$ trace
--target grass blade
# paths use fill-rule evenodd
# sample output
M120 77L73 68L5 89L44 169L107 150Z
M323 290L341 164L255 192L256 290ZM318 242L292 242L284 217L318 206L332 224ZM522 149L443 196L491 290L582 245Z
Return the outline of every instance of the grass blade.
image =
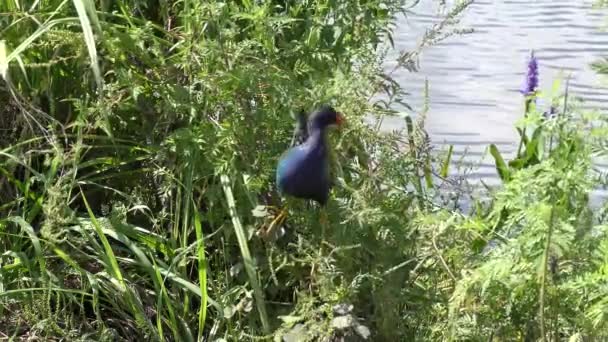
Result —
M491 154L494 158L497 171L500 177L503 182L506 182L510 180L510 171L508 166L504 160L498 149L495 144L491 144L490 147L490 152Z
M95 77L99 91L101 92L103 88L103 82L99 66L95 41L90 21L86 11L87 6L85 5L84 0L73 0L74 5L78 14L79 19L83 30L85 42L87 46L88 51L91 62L91 67Z
M4 79L6 80L7 76L8 66L8 61L7 57L6 44L5 40L0 40L0 76Z
M207 268L205 256L205 249L204 240L200 218L198 211L194 210L194 223L197 240L197 252L198 268L199 284L201 291L201 305L199 311L198 341L202 341L202 336L204 329L206 319L207 311Z
M170 327L173 334L175 340L181 340L178 331L178 324L171 300L168 295L160 269L156 263L154 265L154 278L155 282L159 288L157 291L161 292L157 294L157 312L159 313L157 316L157 325L159 340L162 340L163 336L162 321L162 316L160 313L162 309L164 302L166 307L169 314L170 323Z
M103 231L103 229L92 211L88 202L84 194L81 189L81 195L85 206L89 215L92 224L98 236L102 243L104 249L106 262L109 267L112 274L117 280L121 291L126 291L126 284L115 255L109 241Z
M21 217L12 217L7 220L14 222L19 225L29 236L33 246L36 254L36 258L40 266L40 270L42 278L44 279L47 277L46 270L46 262L43 253L39 238L34 231L31 225L27 222Z
M6 59L7 64L17 57L20 53L27 49L34 41L48 31L53 27L59 24L66 24L75 22L75 18L63 18L50 21L46 23L35 31L32 35L29 36L10 53Z
M238 241L246 271L253 288L256 304L260 317L264 331L268 333L270 328L267 314L265 306L264 296L261 287L248 246L245 232L242 226L236 209L236 205L230 185L229 179L227 175L221 175L221 181L229 209L229 211Z
M130 306L130 310L133 315L140 324L144 324L151 328L152 328L152 324L146 317L142 306L140 302L138 302L130 287L128 287L120 269L118 262L109 241L103 228L95 216L81 188L80 192L85 206L95 231L103 246L103 258L110 273L113 277L113 281L112 281L125 296L127 301Z
M445 160L441 168L441 174L440 172L441 177L446 178L448 178L447 177L449 173L449 166L450 166L453 153L453 149L454 145L450 144L449 147L447 155Z

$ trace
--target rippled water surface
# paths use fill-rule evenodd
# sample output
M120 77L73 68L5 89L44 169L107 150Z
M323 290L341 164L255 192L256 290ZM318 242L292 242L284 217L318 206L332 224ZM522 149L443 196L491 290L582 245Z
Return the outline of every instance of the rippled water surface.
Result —
M534 49L539 60L541 89L549 91L554 80L562 73L572 75L570 91L585 101L585 105L608 109L608 83L595 74L589 66L591 62L608 55L608 10L593 8L593 0L478 0L463 14L460 26L474 29L474 33L451 37L437 45L426 49L420 57L420 71L416 73L401 72L395 79L412 94L408 101L416 109L421 108L424 80L428 78L430 85L430 109L426 125L434 143L438 145L453 144L455 153L461 155L467 149L467 160L479 162L484 151L490 143L495 143L508 158L514 152L516 136L513 123L522 116L523 102L518 90L522 83L530 50ZM425 30L445 14L440 1L422 0L407 17L401 20L394 38L396 49L408 51L414 48ZM494 183L498 180L491 158L486 158L471 176ZM401 119L392 119L386 122L387 128L403 126ZM448 7L456 1L444 1Z

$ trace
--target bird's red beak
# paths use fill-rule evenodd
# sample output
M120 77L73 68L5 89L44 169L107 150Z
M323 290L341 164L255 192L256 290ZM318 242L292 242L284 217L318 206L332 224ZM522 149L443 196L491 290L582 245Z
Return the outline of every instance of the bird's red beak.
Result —
M343 114L339 112L338 111L336 119L336 123L339 127L340 126L345 123L345 119Z

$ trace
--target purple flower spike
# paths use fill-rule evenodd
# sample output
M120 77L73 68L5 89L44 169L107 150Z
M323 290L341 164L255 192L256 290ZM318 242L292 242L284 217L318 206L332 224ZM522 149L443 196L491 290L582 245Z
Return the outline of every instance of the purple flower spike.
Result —
M528 63L528 68L525 83L520 91L524 96L529 96L534 94L539 84L538 71L538 63L537 59L534 55L533 50L531 53L530 59Z

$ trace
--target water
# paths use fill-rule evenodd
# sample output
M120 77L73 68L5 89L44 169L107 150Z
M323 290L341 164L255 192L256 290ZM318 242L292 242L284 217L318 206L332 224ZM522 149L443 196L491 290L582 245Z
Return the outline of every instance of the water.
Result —
M467 151L465 160L480 164L468 178L492 184L499 183L491 157L482 158L489 144L494 143L506 157L511 157L516 149L517 134L512 124L522 116L523 100L518 91L523 82L530 50L534 49L540 64L541 90L550 91L554 80L562 73L571 73L570 92L585 101L585 106L608 109L608 85L590 68L589 64L608 54L608 10L592 8L593 0L478 0L464 12L460 27L475 29L473 34L451 37L438 45L425 49L420 58L420 69L418 73L401 72L394 78L412 94L408 101L416 111L422 108L424 82L428 78L430 86L430 110L425 125L437 147L454 144L455 160ZM446 14L439 1L422 0L408 17L401 20L394 38L396 50L412 50L424 31ZM394 118L386 121L385 128L403 127L403 120ZM455 2L447 0L448 7ZM394 65L388 62L387 69Z

